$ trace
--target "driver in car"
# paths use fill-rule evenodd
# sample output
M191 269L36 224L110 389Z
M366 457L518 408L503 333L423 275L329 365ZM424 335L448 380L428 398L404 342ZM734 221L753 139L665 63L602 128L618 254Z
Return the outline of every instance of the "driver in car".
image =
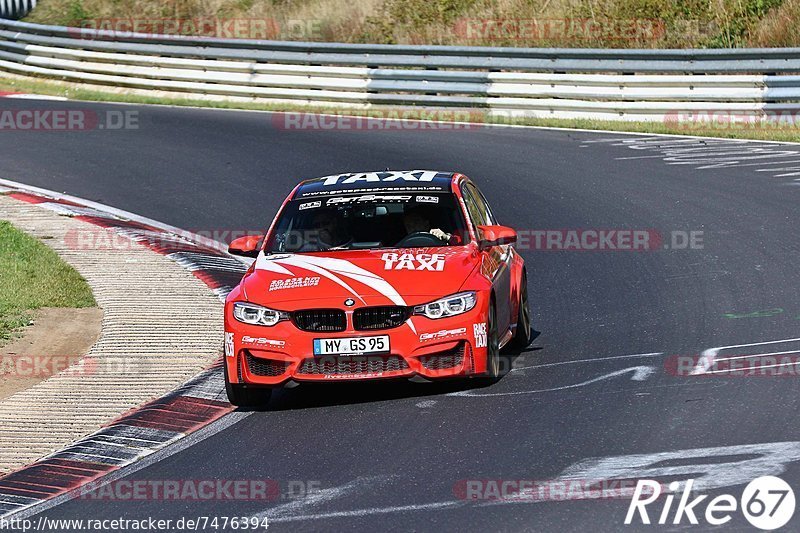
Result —
M403 219L404 225L407 232L407 236L416 233L428 233L445 242L449 242L451 238L451 234L445 232L438 228L431 228L430 220L426 216L420 208L412 209L404 211Z
M323 250L340 248L349 243L347 239L342 237L342 230L340 222L335 213L329 210L324 210L314 214L312 221L312 226L317 230L316 246Z

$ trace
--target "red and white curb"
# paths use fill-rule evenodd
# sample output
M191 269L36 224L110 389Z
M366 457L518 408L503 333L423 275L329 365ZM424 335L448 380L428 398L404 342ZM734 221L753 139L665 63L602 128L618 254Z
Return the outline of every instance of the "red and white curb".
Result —
M65 497L86 483L98 480L174 443L231 412L233 408L224 398L224 386L220 360L176 390L136 408L95 432L46 457L0 478L0 517L6 517L37 506L54 498ZM191 235L157 223L149 224L145 219L103 206L1 179L0 191L14 198L109 229L173 260L201 280L221 299L237 284L247 267L236 259L222 252L220 243L198 243Z
M52 498L70 493L85 484L133 463L177 441L232 411L232 405L219 399L222 382L221 365L215 365L172 393L142 406L105 427L63 449L28 466L0 478L0 517L6 517L24 509L38 505Z

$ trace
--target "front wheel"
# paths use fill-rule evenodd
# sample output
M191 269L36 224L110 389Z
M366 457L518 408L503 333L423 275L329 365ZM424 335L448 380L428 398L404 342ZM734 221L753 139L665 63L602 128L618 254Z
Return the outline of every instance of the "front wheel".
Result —
M497 380L501 375L499 339L497 328L496 311L494 301L492 301L489 308L487 330L487 350L486 377L490 380Z
M520 297L518 317L515 334L510 344L515 349L521 350L529 346L532 341L531 328L531 317L528 297L527 280L523 277L520 293Z
M228 376L227 362L223 362L226 392L229 402L233 405L238 407L255 408L264 406L269 402L272 392L272 388L242 385L231 383Z

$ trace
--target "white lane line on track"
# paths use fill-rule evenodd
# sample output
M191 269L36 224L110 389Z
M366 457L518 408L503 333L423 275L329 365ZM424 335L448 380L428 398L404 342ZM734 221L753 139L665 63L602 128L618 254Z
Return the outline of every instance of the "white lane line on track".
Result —
M726 157L709 157L704 154L689 154L670 156L664 156L663 161L668 165L695 165L702 164L703 169L709 169L738 167L742 161L758 160L758 162L767 162L763 160L778 158L795 157L799 154L796 151L789 153L785 153L745 156L730 154ZM775 171L775 169L766 169L769 171ZM714 155L727 155L723 153Z
M800 350L790 350L786 351L772 352L761 353L746 355L726 357L719 357L715 359L715 363L727 361L732 361L736 360L753 358L760 357L766 357L771 356L792 354L800 352Z
M664 156L658 155L650 155L648 156L639 156L619 157L614 159L617 160L622 161L629 160L652 159L660 159Z
M381 514L385 514L432 510L440 510L465 506L469 502L463 501L443 501L424 504L413 504L401 506L368 508L345 511L338 511L294 516L274 517L270 517L268 513L264 513L270 523L291 522L337 518L355 518Z
M788 363L780 363L769 365L752 366L746 369L749 372L768 369L771 368L780 368L797 367L799 363L793 362ZM704 374L733 374L731 373L739 370L731 371L733 370L722 369L724 370L710 370L705 372Z
M529 369L541 368L573 364L582 363L594 363L620 359L637 358L655 357L663 355L663 352L652 352L646 353L625 355L597 358L573 360L533 365L524 367L512 368L511 372Z
M785 339L752 343L710 348L702 352L695 367L690 373L689 375L701 375L707 372L715 363L719 351L734 348L744 348L749 347L800 341L800 338L792 338L790 339Z
M392 479L392 476L372 476L370 477L360 477L345 484L345 485L316 490L309 494L305 498L299 499L282 504L256 515L249 517L261 519L267 518L270 522L285 519L291 519L304 509L311 508L348 496L367 488L374 489L378 485L383 485Z
M792 160L790 161L781 160L777 161L761 161L754 163L742 163L737 165L738 168L752 166L766 167L770 165L784 165L784 166L777 168L759 168L755 169L755 172L780 172L786 170L791 170L798 167L786 167L785 165L800 163L800 160ZM714 165L700 166L696 168L699 170L713 169L718 167L718 165ZM773 177L782 177L792 174L777 174Z
M623 147L640 152L651 152L638 155L616 157L615 160L624 161L643 159L661 159L666 165L688 165L700 170L761 166L757 171L773 173L773 177L791 177L795 175L793 167L786 168L788 164L793 164L800 153L789 145L777 146L761 142L761 146L750 144L744 144L740 141L710 140L699 143L694 139L687 139L665 142L658 139L644 138L623 139L614 138L608 140L611 146ZM770 168L774 165L782 165L782 167Z
M476 393L470 390L460 391L446 394L447 396L466 397L492 397L537 394L571 389L586 386L598 382L614 378L625 374L632 373L631 380L636 381L643 381L656 372L656 367L647 365L631 367L615 371L575 384L545 389L492 393Z
M800 363L796 362L786 362L767 365L761 365L751 366L746 369L727 369L707 370L702 374L728 374L742 370L753 371L771 368L798 367ZM788 351L771 352L729 357L715 358L713 366L721 362L733 361L747 359L751 359L761 357L769 357L783 355L795 354L800 353L800 350L790 350Z
M178 440L174 443L160 450L118 470L113 471L92 483L92 490L96 491L102 487L143 469L183 451L237 424L255 412L251 411L234 411L205 427ZM80 488L71 493L67 493L8 515L3 518L25 519L53 508L80 497Z
M703 137L698 137L664 134L663 137L670 139L668 142L664 142L657 134L642 134L644 138L607 138L582 141L587 144L620 142L625 143L637 142L640 143L653 143L658 142L666 144L673 143L682 143L691 142L699 138L705 138ZM719 138L708 138L714 140L723 140Z

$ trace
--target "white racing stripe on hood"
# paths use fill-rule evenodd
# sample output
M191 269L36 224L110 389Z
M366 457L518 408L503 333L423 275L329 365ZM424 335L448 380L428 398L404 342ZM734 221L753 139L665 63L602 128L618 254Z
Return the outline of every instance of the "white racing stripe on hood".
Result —
M406 302L393 286L383 278L346 260L322 257L293 255L284 256L268 261L261 253L255 267L276 272L293 274L279 263L302 268L319 274L333 281L348 290L362 302L367 304L360 295L335 274L339 274L368 286L384 295L397 305L407 306ZM405 323L416 335L417 331L410 317Z
M311 262L304 260L307 259L299 256L290 256L285 258L281 258L280 261L291 266L296 266L316 273L327 278L343 287L359 299L362 303L366 304L362 297L351 287L337 276L325 269Z
M273 259L268 259L261 254L258 258L255 268L284 274L293 275L285 266L291 266L298 267L315 272L335 282L349 291L360 300L365 303L359 294L339 277L340 276L359 282L377 291L391 300L395 305L407 306L404 300L394 287L383 278L346 260L333 258L299 255L292 255L280 256Z
M292 276L294 276L294 273L277 263L275 259L268 259L265 254L262 252L260 252L256 261L255 268L259 270L263 270L282 274Z
M388 298L397 305L407 306L405 301L391 284L381 277L346 260L333 258L309 256L305 256L300 260L307 264L310 263L363 284L379 292ZM292 262L292 264L306 268L305 264ZM294 256L290 259L300 259L299 256Z

